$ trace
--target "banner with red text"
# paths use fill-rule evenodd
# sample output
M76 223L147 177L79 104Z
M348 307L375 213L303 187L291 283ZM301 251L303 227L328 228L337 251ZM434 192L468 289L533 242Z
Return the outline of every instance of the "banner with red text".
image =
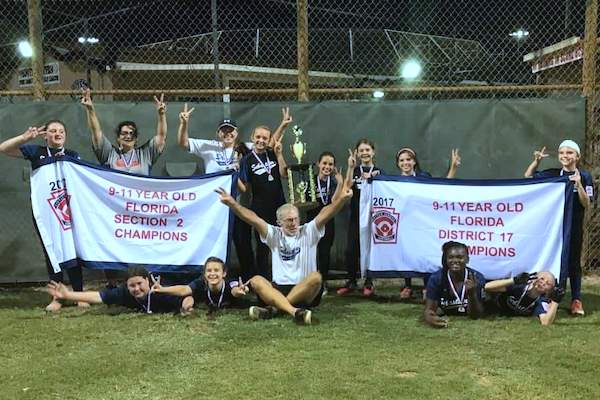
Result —
M442 243L452 240L468 245L470 258L469 265L484 274L487 279L505 278L522 272L551 271L558 279L566 266L571 221L572 185L567 178L503 180L458 180L387 176L375 177L370 185L364 185L361 194L361 265L363 274L374 277L412 277L434 272L441 267Z
M222 204L214 190L220 187L232 191L234 174L224 173L185 178L163 178L145 177L102 168L76 160L49 158L41 162L33 172L31 179L32 206L34 217L47 253L56 272L80 262L89 268L112 269L125 269L130 264L145 264L150 271L165 272L199 272L206 259L211 255L226 260L231 227L229 208Z

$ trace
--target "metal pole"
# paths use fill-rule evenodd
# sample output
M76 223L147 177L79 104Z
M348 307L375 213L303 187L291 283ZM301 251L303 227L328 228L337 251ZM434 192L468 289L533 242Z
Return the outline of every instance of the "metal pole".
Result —
M597 102L597 90L595 86L596 72L597 38L598 0L586 0L585 27L582 79L583 93L586 100L586 125L583 160L582 158L584 168L589 169L592 165L597 154L593 154L598 151L596 144L598 142L596 132L596 116L594 112L595 106ZM593 227L594 223L592 214L596 211L592 209L586 212L584 220L584 228L581 258L581 264L584 270L590 265L590 261L594 258L592 242Z
M593 143L596 135L594 134L595 126L594 104L596 100L596 94L597 92L595 87L596 73L597 37L598 0L586 0L585 29L585 33L583 47L584 51L583 56L583 67L582 74L583 94L586 99L586 131L585 135L584 166L588 167L592 165L593 147Z
M564 10L565 14L564 19L563 36L565 39L569 37L570 25L570 14L571 14L570 10L570 6L571 0L565 0L565 6Z
M214 85L215 89L221 89L221 80L219 66L220 63L219 58L219 46L218 25L217 0L211 0L211 8L212 30L212 50L214 69ZM216 99L217 101L222 100L217 95Z
M84 23L84 27L85 37L86 41L81 45L83 45L83 49L86 67L86 79L88 87L90 88L94 87L92 85L91 73L89 51L88 46L89 48L89 42L87 41L90 37L89 28L89 20L85 18Z
M27 0L28 9L29 41L33 50L33 55L31 60L32 74L32 92L33 96L36 101L44 101L44 84L43 80L44 58L42 44L42 18L41 13L40 0Z
M308 101L309 97L308 62L309 62L308 41L308 0L297 0L297 58L298 80L298 101Z

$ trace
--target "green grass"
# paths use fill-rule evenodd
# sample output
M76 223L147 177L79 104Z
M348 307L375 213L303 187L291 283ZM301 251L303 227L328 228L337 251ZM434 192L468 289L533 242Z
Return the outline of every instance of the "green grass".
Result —
M315 313L320 323L310 327L296 326L289 318L281 317L266 321L249 321L246 310L228 310L210 321L203 310L188 318L166 315L121 314L119 309L96 306L84 312L70 306L57 315L46 315L42 310L47 300L46 293L30 289L0 290L0 398L5 399L296 399L338 398L343 399L600 399L600 312L593 312L600 308L600 281L587 279L584 288L584 302L588 316L577 319L567 316L566 300L553 327L542 327L534 319L493 317L477 321L451 317L449 329L437 330L425 326L421 320L422 304L397 302L397 286L379 290L385 295L377 301L366 301L357 297L339 298L329 295Z

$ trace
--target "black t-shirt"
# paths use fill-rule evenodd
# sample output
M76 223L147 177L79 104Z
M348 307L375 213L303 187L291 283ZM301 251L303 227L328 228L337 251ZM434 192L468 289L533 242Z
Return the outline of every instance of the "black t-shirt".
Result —
M74 158L79 159L80 157L78 153L72 150L64 148L50 148L50 147L32 144L23 144L19 148L25 159L29 160L31 162L40 160L49 157L53 157L68 156Z
M379 168L375 166L369 167L362 166L358 166L354 168L352 178L353 182L352 191L353 189L353 194L350 205L351 209L351 218L358 221L359 208L360 196L360 191L363 185L368 184L366 179L362 178L363 173L367 173L372 172L379 171L380 174L385 174L385 172Z
M581 230L583 226L583 221L585 209L579 200L576 187L573 188L574 195L572 211L573 211L573 223L572 230ZM556 168L549 169L539 172L535 172L533 178L543 178L574 175L575 171L569 172ZM591 201L593 201L593 180L591 175L589 172L580 169L581 181L582 185Z
M427 285L427 299L437 301L439 306L445 313L462 314L466 314L467 310L468 298L466 292L462 302L457 297L451 289L449 283L446 273L443 269L440 269L432 274L429 279ZM483 300L485 296L484 288L486 282L484 276L479 272L471 268L467 267L465 272L474 274L476 289L476 294L479 300ZM460 296L462 293L462 283L455 289Z
M321 209L327 205L331 204L333 196L335 192L337 187L337 183L335 177L331 176L327 177L323 180L319 179L317 174L314 179L315 179L315 189L316 199L318 206L315 208L307 210L307 215L308 221L314 219ZM328 179L329 181L329 188L328 185ZM320 191L319 188L319 182L320 184ZM309 194L307 193L307 199Z
M512 285L506 288L506 292L500 293L496 301L498 307L503 314L525 316L538 316L545 313L545 310L550 302L547 298L540 296L533 298L527 295L527 285L524 284L520 285Z
M218 309L229 306L236 300L231 291L233 288L238 286L238 281L234 280L228 281L224 281L224 285L222 286L221 290L213 292L208 290L208 286L203 278L198 278L190 283L189 286L192 291L192 295L196 303L202 302L212 309Z
M272 150L268 150L263 153L255 153L251 152L244 156L240 162L240 178L243 183L250 183L252 190L252 196L251 209L257 213L262 218L267 218L272 219L277 208L286 202L283 190L279 168L276 156ZM267 223L275 223L275 221L268 220ZM272 176L273 180L269 180L269 176Z
M131 295L126 286L123 285L116 288L109 288L101 290L99 293L103 303L109 305L118 305L144 312L161 313L169 313L179 311L182 299L180 297L156 293L150 293L142 299L137 299Z

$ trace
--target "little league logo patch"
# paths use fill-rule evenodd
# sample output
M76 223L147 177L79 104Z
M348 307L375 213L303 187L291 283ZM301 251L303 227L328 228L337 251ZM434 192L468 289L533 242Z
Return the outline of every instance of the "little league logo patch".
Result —
M396 212L394 208L382 208L374 207L372 210L372 224L373 240L375 244L393 244L397 243L397 237L399 220L400 214Z
M50 196L47 200L49 205L51 209L54 213L58 220L61 225L62 229L66 231L71 229L71 215L69 207L69 201L71 196L67 194L66 190L62 189L50 193Z

